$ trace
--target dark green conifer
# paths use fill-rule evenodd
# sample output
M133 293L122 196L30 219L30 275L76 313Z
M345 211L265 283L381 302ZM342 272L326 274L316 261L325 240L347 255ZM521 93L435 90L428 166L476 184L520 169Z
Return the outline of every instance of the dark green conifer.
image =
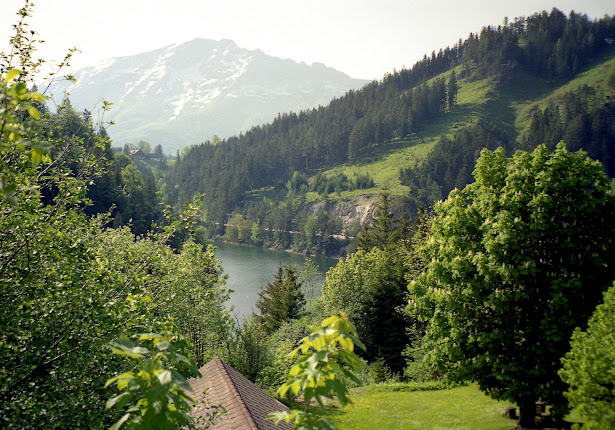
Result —
M448 106L449 110L453 110L457 102L457 96L458 88L456 75L454 69L453 69L447 85L447 92Z
M294 268L290 266L279 266L273 282L269 283L259 294L259 299L256 304L256 306L260 312L259 318L264 327L268 332L272 332L276 330L285 322L299 317L305 305L305 298L301 290L302 283L298 281Z

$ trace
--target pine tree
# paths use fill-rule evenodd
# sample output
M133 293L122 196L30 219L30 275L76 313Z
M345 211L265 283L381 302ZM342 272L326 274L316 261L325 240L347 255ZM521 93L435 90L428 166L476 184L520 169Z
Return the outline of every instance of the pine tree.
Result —
M294 268L290 266L279 266L273 282L269 283L259 294L259 299L256 304L256 306L260 312L259 319L268 332L272 332L276 330L285 322L299 317L305 304L305 298L301 290L302 283L298 281Z
M380 194L381 200L376 209L374 216L371 221L371 224L363 224L363 230L359 238L358 249L362 249L368 251L375 247L383 249L388 246L396 244L403 239L404 231L403 225L398 220L399 216L398 211L391 207L390 196L387 190L383 190Z
M448 106L449 110L453 110L457 102L457 96L458 88L456 75L454 69L453 69L447 85L447 90Z

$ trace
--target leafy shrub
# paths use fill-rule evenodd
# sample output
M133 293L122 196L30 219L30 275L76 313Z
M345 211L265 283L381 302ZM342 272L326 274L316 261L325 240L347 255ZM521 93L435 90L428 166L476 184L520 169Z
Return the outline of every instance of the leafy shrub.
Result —
M336 397L342 406L352 403L347 387L342 381L341 376L359 383L355 375L365 364L354 352L355 347L364 349L363 345L358 338L356 330L344 313L340 311L340 316L332 316L323 321L320 328L312 327L313 333L303 339L300 345L292 352L291 357L297 357L297 362L289 371L287 381L281 385L277 392L279 397L283 397L290 392L294 397L304 395L305 410L293 409L290 414L283 412L274 412L268 416L277 423L283 420L287 422L293 421L295 430L335 429L336 427L326 419L319 416L310 409L310 405L315 399L322 408L326 399L332 399Z
M407 346L403 353L406 358L406 366L404 370L404 379L413 382L427 382L442 379L442 374L439 372L432 369L425 359L425 351L420 346L417 348L413 346Z
M427 391L434 391L452 388L453 387L467 385L463 383L452 383L442 380L440 381L416 382L402 382L370 385L361 387L362 390L373 392L404 392Z
M192 391L185 376L199 376L193 362L183 355L178 353L172 343L173 335L168 332L139 335L138 341L152 341L152 350L132 342L127 336L122 336L108 345L113 354L138 360L135 371L126 372L111 378L106 382L105 387L116 384L120 393L107 401L106 408L126 411L118 421L112 426L111 430L123 428L133 430L143 430L155 428L162 430L209 428L215 419L224 410L217 406L212 407L212 411L207 420L196 420L189 415L195 401L186 393Z
M248 379L254 382L260 378L264 369L271 365L273 358L269 350L267 343L267 335L265 330L256 318L250 318L236 323L229 337L225 342L225 347L219 351L221 358L227 363Z

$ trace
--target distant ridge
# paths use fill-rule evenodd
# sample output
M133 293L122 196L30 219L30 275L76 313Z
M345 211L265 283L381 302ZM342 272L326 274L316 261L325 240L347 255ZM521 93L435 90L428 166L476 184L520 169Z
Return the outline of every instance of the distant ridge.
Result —
M222 138L238 134L256 125L272 121L278 113L303 110L328 104L332 98L341 96L349 90L359 88L369 81L351 78L343 73L319 63L307 64L269 56L258 50L252 51L240 48L231 40L194 39L190 41L131 56L108 59L76 72L77 85L67 82L56 82L50 89L53 99L58 104L67 92L75 109L94 110L94 119L99 117L97 111L103 99L113 103L112 110L104 115L106 121L114 120L116 124L107 130L116 145L133 144L144 139L154 145L161 144L167 154L189 144L201 143L216 134Z

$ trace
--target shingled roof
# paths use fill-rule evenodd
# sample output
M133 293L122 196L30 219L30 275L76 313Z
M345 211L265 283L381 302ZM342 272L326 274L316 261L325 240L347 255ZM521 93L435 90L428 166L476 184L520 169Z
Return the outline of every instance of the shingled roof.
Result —
M233 368L216 357L199 369L202 378L190 378L188 382L193 390L192 396L198 405L190 412L195 418L205 417L209 408L202 401L206 398L209 405L222 405L228 412L217 420L211 430L292 430L292 423L281 422L276 426L273 421L267 419L268 414L275 411L285 411L290 412L288 408L242 375ZM207 389L206 396L202 393Z

